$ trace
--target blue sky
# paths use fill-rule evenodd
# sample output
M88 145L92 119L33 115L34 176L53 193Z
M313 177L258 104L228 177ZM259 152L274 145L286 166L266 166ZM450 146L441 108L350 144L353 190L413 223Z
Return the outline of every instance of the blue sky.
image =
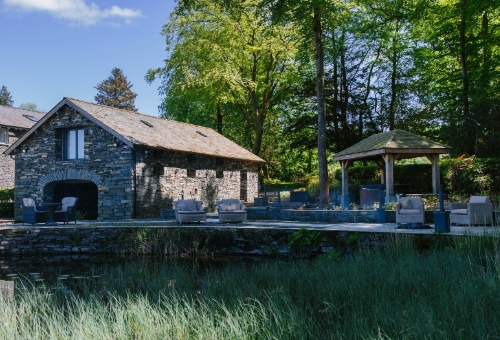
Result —
M161 98L158 94L159 80L151 85L145 82L144 77L148 69L162 66L166 56L164 39L160 32L175 4L175 0L153 1L111 0L0 0L0 26L1 38L0 61L0 86L5 85L12 96L15 107L27 102L35 103L40 108L48 111L66 96L93 102L97 90L93 87L110 76L113 67L120 67L127 78L133 85L132 90L138 94L135 104L141 113L157 115Z

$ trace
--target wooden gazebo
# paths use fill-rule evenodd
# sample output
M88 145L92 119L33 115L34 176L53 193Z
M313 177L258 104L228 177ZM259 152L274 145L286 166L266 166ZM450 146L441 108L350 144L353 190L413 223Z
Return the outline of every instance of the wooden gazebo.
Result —
M432 164L432 181L433 193L437 194L440 188L439 154L448 154L452 148L447 146L421 137L402 130L393 130L388 132L373 135L358 143L336 154L333 159L335 161L340 161L342 169L342 193L341 200L343 207L349 207L348 180L348 168L352 165L354 161L374 161L382 171L381 181L386 187L386 192L385 203L395 200L394 189L394 176L393 167L396 160L420 157L425 156Z

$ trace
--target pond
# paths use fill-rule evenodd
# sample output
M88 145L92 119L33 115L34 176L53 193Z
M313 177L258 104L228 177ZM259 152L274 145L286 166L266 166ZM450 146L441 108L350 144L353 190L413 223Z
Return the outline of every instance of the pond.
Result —
M141 256L122 256L109 255L50 255L20 256L0 257L0 280L6 282L14 282L15 288L52 289L68 288L77 290L78 287L90 286L94 287L98 285L107 290L114 290L118 288L128 290L147 285L151 290L162 290L163 284L172 285L172 281L181 276L188 281L195 280L204 273L233 265L239 266L266 261L264 258L240 257L227 256L223 257L209 257L197 258L189 257Z

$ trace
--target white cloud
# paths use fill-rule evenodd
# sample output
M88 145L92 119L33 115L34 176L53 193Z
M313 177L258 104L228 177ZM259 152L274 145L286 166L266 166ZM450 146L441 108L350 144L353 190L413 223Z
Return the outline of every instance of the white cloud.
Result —
M4 0L4 4L10 7L28 11L40 11L47 12L57 18L68 20L76 24L89 25L93 25L105 19L123 19L126 23L130 23L132 19L142 17L142 11L139 10L114 6L108 9L101 9L93 2L88 6L84 0Z

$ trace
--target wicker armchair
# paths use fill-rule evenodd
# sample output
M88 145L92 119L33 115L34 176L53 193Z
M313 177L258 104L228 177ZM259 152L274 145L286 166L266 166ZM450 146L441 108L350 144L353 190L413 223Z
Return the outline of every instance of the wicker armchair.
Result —
M72 197L66 197L62 199L62 203L61 208L60 210L54 211L54 218L55 222L63 222L66 224L70 222L70 221L74 221L76 225L76 205L78 201L78 198Z
M246 207L243 200L235 199L223 199L217 202L217 208L220 222L242 222L247 221L247 214Z
M493 224L493 205L489 202L489 198L486 196L471 196L469 202L450 202L450 224L465 225L471 226L474 225L489 225Z
M177 221L181 224L184 222L206 222L207 214L206 216L205 207L202 206L202 202L194 199L187 199L183 200L179 200L174 202L175 216Z
M399 199L396 205L396 223L406 223L413 224L418 223L425 224L425 216L424 205L420 197L405 197Z
M46 223L46 213L45 208L41 206L37 206L35 202L32 198L21 198L22 214L22 220L23 224L28 223L32 224L41 223Z

